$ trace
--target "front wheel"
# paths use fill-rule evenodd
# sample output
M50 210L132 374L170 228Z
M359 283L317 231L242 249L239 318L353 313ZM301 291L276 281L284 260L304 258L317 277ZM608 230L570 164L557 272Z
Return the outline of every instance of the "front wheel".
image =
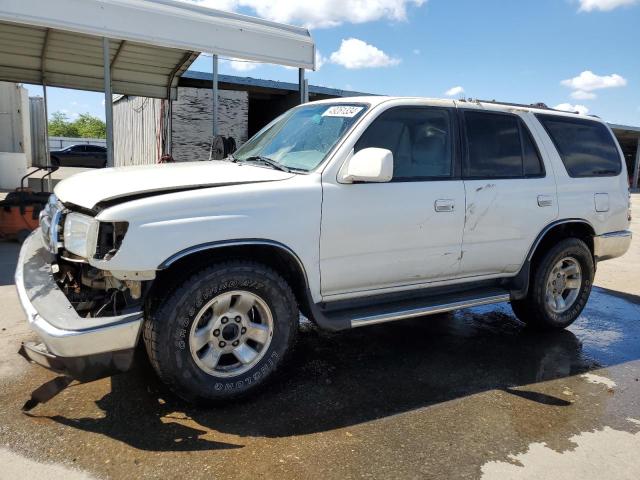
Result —
M297 334L299 314L296 301L290 287L280 275L266 266L252 262L234 261L213 266L199 272L179 286L145 321L144 340L152 364L162 380L177 394L186 400L201 403L240 397L253 392L266 383L280 365L291 349Z
M576 238L569 238L561 241L553 247L534 265L528 294L525 299L511 302L513 311L519 319L532 326L545 329L562 329L567 327L577 319L585 306L590 294L595 271L594 262L591 252L585 242Z

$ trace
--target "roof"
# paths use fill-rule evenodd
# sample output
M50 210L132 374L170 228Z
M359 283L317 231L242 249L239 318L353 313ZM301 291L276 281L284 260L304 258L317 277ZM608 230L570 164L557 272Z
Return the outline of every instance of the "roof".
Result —
M230 75L218 75L218 80L219 88L225 89L246 90L253 89L276 90L280 90L284 92L297 92L299 89L299 84L295 83L236 76ZM212 74L207 72L193 71L187 71L181 76L180 85L189 86L198 86L210 88L212 80ZM349 97L353 96L370 95L365 93L354 91L338 89L314 85L309 85L309 94L338 97Z
M315 67L315 44L306 29L271 22L247 16L214 10L171 0L60 0L44 2L40 0L19 0L0 3L0 80L53 86L98 91L103 91L103 69L102 36L110 39L113 93L164 98L175 93L178 80L200 53L207 52L237 58L310 69Z

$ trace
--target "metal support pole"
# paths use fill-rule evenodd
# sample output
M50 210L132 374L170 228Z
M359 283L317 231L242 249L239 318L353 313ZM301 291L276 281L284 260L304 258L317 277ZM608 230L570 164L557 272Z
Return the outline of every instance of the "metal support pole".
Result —
M167 119L167 127L165 147L165 153L172 155L172 115L173 101L169 95L167 103L168 110Z
M47 86L45 81L43 81L43 91L44 113L44 125L45 137L44 142L45 164L47 167L51 167L51 160L49 150L49 140L48 117L47 94ZM47 191L50 192L52 191L52 184L51 175L47 175Z
M299 86L300 104L302 104L306 103L305 82L305 72L304 68L299 68Z
M110 62L110 52L109 39L103 36L103 60L104 82L105 111L107 146L107 167L114 167L114 150L113 127L113 113L112 92Z
M633 177L631 185L632 188L637 189L638 187L639 178L640 174L640 138L639 136L637 143L637 147L635 159L634 170Z
M213 70L212 79L212 132L214 137L219 134L218 117L218 105L219 101L218 96L218 55L214 54L212 56L212 66Z

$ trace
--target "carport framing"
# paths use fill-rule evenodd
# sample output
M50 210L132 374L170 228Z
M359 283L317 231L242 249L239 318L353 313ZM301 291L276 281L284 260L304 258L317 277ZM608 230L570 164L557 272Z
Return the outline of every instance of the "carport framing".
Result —
M58 0L54 2L43 2L39 0L20 0L20 2L4 2L0 7L0 80L24 83L41 83L45 99L45 117L48 123L47 100L47 87L51 86L104 92L105 98L105 117L107 128L108 165L113 167L113 122L112 93L168 99L169 108L167 139L171 137L171 104L176 95L178 78L200 54L205 52L213 54L213 71L216 78L219 56L298 67L300 102L306 101L304 69L315 69L315 43L306 29L232 13L224 12L169 0ZM56 37L56 58L51 59L53 66L48 65L52 35ZM213 115L212 135L219 135L217 115ZM214 80L214 113L218 106L217 84ZM34 73L33 65L39 55L39 75ZM165 153L170 153L171 140L164 145ZM32 50L41 40L42 44L39 52ZM98 41L101 45L101 54L98 60ZM48 143L44 149L48 163ZM156 65L157 58L165 62ZM169 69L167 62L174 62Z

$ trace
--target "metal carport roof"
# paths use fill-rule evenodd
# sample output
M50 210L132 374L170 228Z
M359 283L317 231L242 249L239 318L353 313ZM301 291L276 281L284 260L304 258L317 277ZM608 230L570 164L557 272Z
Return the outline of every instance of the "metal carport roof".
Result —
M242 15L218 11L170 0L1 0L0 5L0 80L87 90L102 91L104 87L102 38L109 38L112 89L114 93L165 98L174 96L177 79L191 64L200 52L207 52L237 58L310 69L314 68L314 43L306 29L271 22Z

